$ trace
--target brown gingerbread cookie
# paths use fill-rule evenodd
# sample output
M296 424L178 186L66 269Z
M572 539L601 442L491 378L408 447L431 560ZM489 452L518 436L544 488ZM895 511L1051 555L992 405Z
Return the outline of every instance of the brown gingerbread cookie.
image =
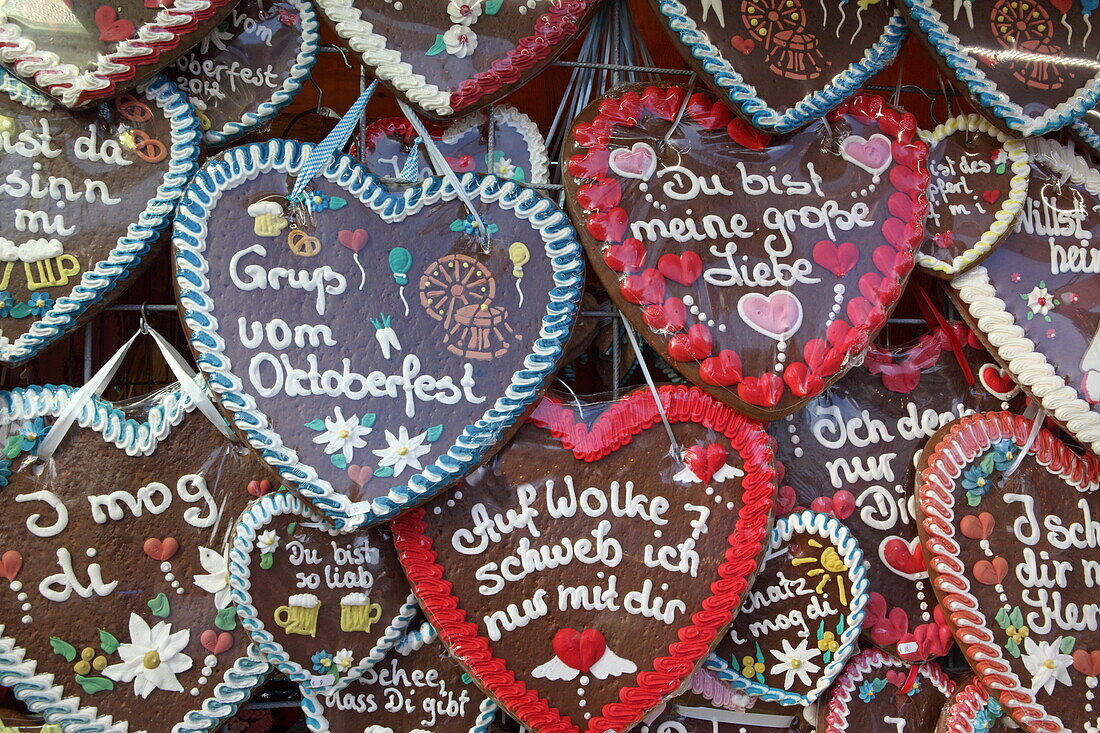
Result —
M935 729L935 733L1005 733L1012 729L1006 723L1005 710L977 679L970 677L959 681L955 691L948 699Z

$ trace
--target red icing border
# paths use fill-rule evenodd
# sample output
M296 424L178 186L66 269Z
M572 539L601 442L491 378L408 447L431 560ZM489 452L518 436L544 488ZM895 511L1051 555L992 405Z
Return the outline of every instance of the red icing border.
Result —
M923 220L928 207L926 193L929 177L925 164L928 147L916 137L917 122L913 116L890 108L880 96L860 95L845 102L827 115L831 121L848 114L867 124L877 123L879 130L893 141L894 163L886 179L911 202L909 221L890 216L881 223L882 241L868 250L886 247L907 257L890 257L890 262L874 263L882 278L875 291L877 297L873 303L862 294L848 300L846 308L855 302L866 307L866 316L854 325L838 317L835 322L848 328L830 328L825 339L812 339L803 351L821 351L801 362L790 358L781 379L772 370L749 376L722 366L723 359L741 364L739 354L729 348L715 354L712 339L692 339L692 354L699 365L699 378L710 385L737 389L737 397L750 405L769 408L778 404L785 390L805 400L824 390L826 382L843 369L852 356L867 350L872 336L886 323L887 314L900 297L903 283L912 269L923 235ZM671 121L684 102L685 88L678 86L647 86L641 94L632 90L616 98L603 98L591 123L576 125L571 132L577 148L586 152L573 155L566 164L578 187L575 198L584 211L584 225L590 236L604 244L605 263L625 276L620 279L620 294L644 312L648 323L650 309L661 305L648 302L637 291L637 283L665 282L664 274L655 266L626 272L609 245L625 240L624 235L610 236L608 221L627 222L627 212L617 205L622 198L618 180L610 174L608 145L615 128L635 128L645 111ZM731 139L745 148L763 150L772 138L751 128L710 95L698 92L689 98L684 117L705 129L726 128ZM704 323L674 330L666 323L659 331L668 346L699 331L710 333ZM643 262L647 253L644 242L629 240L642 253L637 262ZM892 244L886 230L893 232L898 241Z
M935 446L928 447L927 467L917 477L917 490L927 565L942 608L946 611L957 643L968 659L979 680L997 696L1005 711L1021 725L1034 733L1057 733L1064 729L1051 721L1032 693L1017 680L974 596L968 592L970 581L959 557L954 524L955 484L963 469L999 439L1011 439L1020 447L1026 445L1033 421L1008 412L987 412L955 420ZM1046 429L1041 429L1029 451L1040 464L1075 488L1083 491L1100 483L1100 459L1090 453L1081 458Z
M768 539L776 484L774 458L764 428L695 387L663 386L658 388L669 422L695 422L725 435L743 460L745 473L741 488L743 503L723 561L718 570L718 579L711 583L712 594L679 632L679 641L669 646L667 655L655 659L651 669L638 672L633 686L621 688L618 702L609 704L588 722L588 732L626 731L690 679L699 661L707 654L731 619L758 568L758 559ZM422 507L399 516L391 526L402 563L425 612L452 653L459 658L479 684L526 726L537 733L577 733L579 729L510 671L505 660L495 657L488 641L467 618L425 533L427 513ZM598 418L592 428L575 421L573 411L545 398L532 415L531 421L548 431L580 460L593 462L609 455L661 420L650 390L643 388L616 402Z
M940 722L937 726L935 733L974 733L974 716L986 707L990 695L978 679L974 679L964 687L958 689L943 712Z

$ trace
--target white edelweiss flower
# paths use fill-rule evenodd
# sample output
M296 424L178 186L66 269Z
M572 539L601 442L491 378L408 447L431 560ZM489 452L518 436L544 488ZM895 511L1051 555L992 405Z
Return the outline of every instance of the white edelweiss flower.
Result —
M351 462L354 450L366 446L365 436L371 433L372 429L360 424L358 415L354 414L345 419L340 407L336 407L333 417L324 418L325 428L312 439L315 444L325 445L325 453L330 455L342 451L345 460Z
M1053 304L1051 295L1047 289L1048 288L1036 286L1027 296L1027 304L1032 313L1036 315L1047 315Z
M464 25L456 24L442 35L447 53L463 59L472 54L477 46L477 34L471 29Z
M418 458L430 452L430 446L424 444L426 440L426 431L410 438L407 428L401 426L397 437L390 430L385 430L386 448L373 450L373 454L381 458L379 465L383 467L389 466L393 468L393 474L396 478L407 468L413 468L418 471L423 468Z
M205 547L199 546L199 560L206 574L196 574L192 580L195 584L209 593L213 594L216 608L223 609L229 605L231 592L229 584L228 560L227 555Z
M347 649L341 649L333 656L333 663L340 669L341 673L346 672L354 663L353 651Z
M454 24L469 26L477 21L482 11L482 5L480 0L450 0L447 9L450 19Z
M1058 637L1054 642L1036 641L1028 636L1024 641L1024 653L1021 660L1032 677L1031 691L1036 694L1041 688L1049 695L1053 693L1058 682L1069 686L1073 685L1067 670L1073 665L1073 656L1061 653L1059 647L1063 637Z
M172 692L183 692L183 688L176 675L189 670L193 663L191 658L182 652L190 640L190 630L186 628L173 634L171 624L163 621L151 628L138 614L131 613L129 623L130 641L119 645L117 652L123 662L106 667L102 674L115 681L126 683L133 682L135 695L145 699L156 689Z
M514 176L516 171L516 167L509 158L503 157L495 163L494 173L502 177L510 178Z
M275 530L268 530L261 533L257 538L257 546L261 549L261 553L268 553L273 552L279 547L280 538Z
M791 645L789 640L783 638L782 643L783 651L773 649L768 651L779 661L771 667L770 674L777 674L784 673L784 687L790 689L796 679L804 685L812 684L809 675L822 669L813 660L821 654L821 650L808 648L808 639L802 639L797 647Z

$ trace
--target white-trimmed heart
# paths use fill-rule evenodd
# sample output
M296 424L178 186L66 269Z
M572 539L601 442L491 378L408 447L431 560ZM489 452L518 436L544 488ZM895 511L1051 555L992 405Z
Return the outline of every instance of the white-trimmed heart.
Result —
M0 653L0 682L51 724L92 733L206 733L220 727L265 679L271 670L239 627L227 582L227 561L220 540L251 498L246 485L268 471L262 463L228 441L177 387L134 402L126 412L95 397L83 407L46 467L28 461L76 392L69 387L33 387L0 393L0 432L5 438L0 465L0 486L7 503L0 533Z
M476 234L478 222L443 179L428 179L403 192L390 192L349 156L333 159L311 184L309 221L289 226L288 176L295 176L312 147L277 140L230 150L208 162L192 183L176 222L177 280L190 342L219 399L256 450L339 528L379 523L458 481L499 447L547 385L574 324L583 278L583 256L565 214L534 190L491 176L464 175L460 181L487 225L490 247L483 249ZM385 264L364 267L369 258Z
M878 545L878 556L881 562L894 573L902 577L912 581L927 579L928 575L920 545L919 538L915 537L908 540L895 535L884 538Z
M788 291L775 291L767 295L754 292L744 294L738 301L737 308L739 314L746 324L758 332L778 341L784 341L797 332L803 322L803 306L796 296Z
M981 366L978 373L979 380L983 387L993 396L1003 399L1010 399L1019 393L1020 389L1007 370L993 363L988 363Z
M645 142L636 142L629 148L616 148L609 153L608 164L610 169L621 176L646 181L650 179L656 171L657 163L657 156L652 146Z
M870 173L877 178L882 173L889 168L893 160L891 140L881 133L876 133L865 138L859 135L848 135L841 144L841 156Z

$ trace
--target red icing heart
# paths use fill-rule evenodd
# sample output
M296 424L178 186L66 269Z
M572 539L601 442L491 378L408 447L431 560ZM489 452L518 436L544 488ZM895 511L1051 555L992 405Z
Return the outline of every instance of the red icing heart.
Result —
M266 479L257 481L255 480L249 482L247 490L250 495L257 498L264 496L272 490L272 485L270 481Z
M558 631L554 636L552 644L555 653L566 665L583 673L589 672L591 668L604 654L606 650L606 639L602 633L594 629L587 629L581 633L571 628L566 628Z
M733 386L742 380L742 367L739 355L734 351L727 349L723 349L717 355L704 359L699 366L700 377L707 383L722 386Z
M1006 370L993 363L985 363L979 370L979 379L985 389L994 396L1003 399L1010 399L1019 391L1019 387Z
M830 497L818 496L811 503L811 509L834 516L837 520L843 520L849 517L855 509L855 496L848 490L838 490Z
M709 483L714 474L725 465L728 457L728 450L720 444L715 443L707 446L695 445L688 448L684 454L685 462L695 476L705 483Z
M992 514L988 512L982 512L977 515L970 514L963 516L960 522L960 529L965 536L971 539L980 540L988 539L992 533L995 525L995 520Z
M607 210L619 204L622 197L622 192L618 180L605 178L583 186L578 190L576 196L579 203L587 210Z
M666 277L686 286L692 285L702 275L703 263L701 258L696 252L688 251L678 254L665 254L658 261L658 269Z
M982 198L991 205L997 203L1001 197L1001 192L998 190L991 189L989 190L985 190L982 194Z
M801 324L803 317L802 305L796 296L785 290L776 290L767 295L755 292L744 294L738 305L738 310L742 318L757 331L776 339L786 338L795 332Z
M631 275L624 279L621 288L622 296L633 303L645 305L659 303L663 300L665 292L665 279L656 269L648 269L637 275Z
M666 299L664 304L655 304L647 306L644 317L646 324L657 331L677 332L682 330L686 323L687 310L682 300L674 297Z
M358 229L354 230L342 230L338 232L337 238L340 244L357 254L366 246L369 238L368 232L363 229Z
M754 50L756 44L754 40L750 38L745 38L739 35L736 35L731 38L731 46L740 53L747 56Z
M791 513L797 502L797 497L793 488L788 485L784 485L779 488L777 497L776 512L778 516L782 516Z
M773 373L766 373L758 377L743 377L738 385L737 394L744 401L754 405L769 407L776 406L782 394L783 386L782 379Z
M926 576L926 571L924 558L918 537L908 541L896 536L892 536L884 540L880 545L880 555L884 563L896 573L912 579Z
M943 249L950 248L954 242L954 237L952 232L949 230L947 231L939 232L934 235L933 240L936 247Z
M10 583L15 581L22 567L23 561L23 556L17 551L13 550L9 550L0 555L0 577L6 578Z
M896 670L887 670L885 676L888 682L888 683L900 690L904 687L908 676L906 674Z
M163 539L149 538L143 543L143 550L150 558L160 562L165 562L169 560L176 554L179 549L179 542L174 538L168 537Z
M771 142L771 136L757 130L739 118L734 118L727 124L727 133L729 137L743 147L750 150L765 150Z
M610 152L606 149L593 149L584 154L572 155L567 164L568 171L571 176L580 179L594 178L607 172Z
M994 585L1000 583L1007 576L1008 570L1008 564L1004 557L997 556L991 561L982 559L976 562L973 567L973 572L976 579L980 582L986 585Z
M99 7L95 13L95 19L99 32L99 40L106 42L120 42L132 38L137 30L130 20L119 19L116 9L110 6L105 5Z
M676 360L688 362L701 360L711 355L713 348L713 338L708 328L703 324L695 324L688 329L686 333L678 333L671 338L668 344L669 355Z
M690 98L687 111L688 115L702 127L707 130L713 130L720 129L726 126L732 118L732 113L724 104L704 94L696 93Z
M855 245L849 242L844 242L838 245L825 239L815 245L813 251L813 260L824 267L838 277L842 277L852 270L859 261L859 250Z
M611 245L604 250L604 261L609 267L618 272L632 273L640 271L646 255L646 250L644 244L636 238L627 238L620 244Z
M374 472L371 466L362 466L355 464L350 464L347 469L347 475L354 483L360 486L365 485Z
M228 651L232 648L234 643L232 634L224 631L219 633L213 630L204 630L200 636L200 641L203 647L209 652L215 655L220 655Z
M1087 677L1096 677L1100 676L1100 650L1086 651L1082 649L1078 649L1073 652L1073 665L1076 670Z
M869 596L864 623L864 627L875 645L882 647L889 647L895 645L908 631L908 618L903 609L889 607L882 595L873 591Z
M682 87L674 86L662 88L655 86L648 86L643 93L642 98L645 108L670 122L677 114L684 100L685 91Z
M810 370L807 365L799 362L795 362L788 365L783 374L783 380L795 395L801 397L811 396L823 390L825 386L824 381Z
M889 218L882 224L882 234L897 250L902 251L910 249L922 234L923 230L919 227L896 218Z
M597 212L588 217L586 224L588 232L599 241L610 242L621 242L628 226L628 214L624 209L617 207L605 212Z
M456 157L445 157L445 161L453 171L462 173L474 171L477 165L476 160L471 155L463 155Z

